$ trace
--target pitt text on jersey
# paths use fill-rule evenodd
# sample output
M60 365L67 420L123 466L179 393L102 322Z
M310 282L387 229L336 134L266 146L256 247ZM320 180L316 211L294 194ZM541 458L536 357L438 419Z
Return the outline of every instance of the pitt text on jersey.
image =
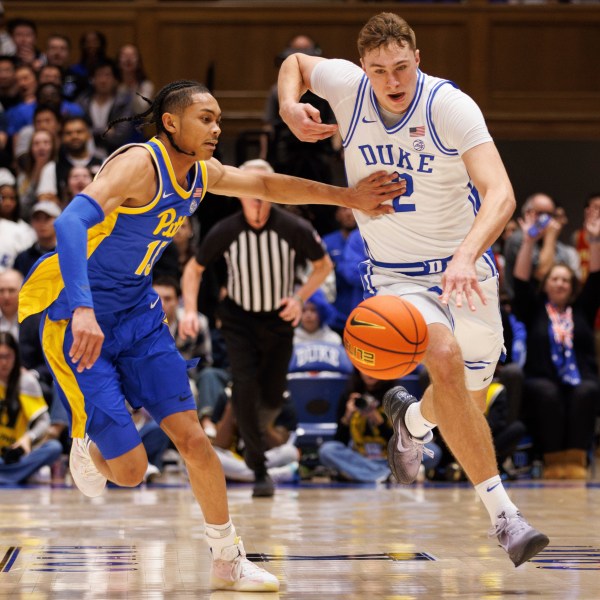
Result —
M161 237L149 243L144 257L135 272L136 275L143 275L148 277L156 260L163 250L169 243L183 224L186 217L182 216L177 217L176 209L170 208L158 214L158 224L152 233L156 236ZM166 241L160 238L166 238Z

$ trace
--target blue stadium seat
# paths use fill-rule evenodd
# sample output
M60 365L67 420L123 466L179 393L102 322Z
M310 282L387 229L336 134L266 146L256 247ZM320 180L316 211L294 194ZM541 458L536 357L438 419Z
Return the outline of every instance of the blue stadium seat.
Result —
M318 446L324 441L333 439L337 428L337 410L339 398L347 386L348 374L320 371L322 372L288 373L288 389L291 395L296 410L298 421L296 445L300 447Z

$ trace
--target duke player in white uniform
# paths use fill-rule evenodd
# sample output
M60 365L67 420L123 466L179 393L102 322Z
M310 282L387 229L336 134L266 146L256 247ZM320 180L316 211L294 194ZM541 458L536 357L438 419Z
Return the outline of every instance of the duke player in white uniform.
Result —
M403 19L392 13L382 13L372 18L359 33L358 45L361 67L344 60L328 60L296 53L284 61L279 76L280 112L290 129L303 141L314 141L332 135L338 128L343 140L347 178L349 186L373 171L387 169L406 181L406 192L392 201L394 213L371 218L356 211L356 217L369 259L359 266L366 294L392 294L401 296L416 305L427 320L430 340L425 362L432 382L420 403L400 386L388 392L383 405L394 424L395 434L390 443L390 465L399 482L409 483L416 478L425 443L431 439L431 430L438 425L446 441L471 480L490 515L494 534L517 567L548 545L548 538L529 525L507 495L498 473L490 431L482 413L488 386L504 349L498 299L498 274L489 248L515 210L515 202L511 184L478 105L451 82L426 75L419 69L420 57L413 31ZM322 125L317 109L298 100L307 88L329 101L339 125Z

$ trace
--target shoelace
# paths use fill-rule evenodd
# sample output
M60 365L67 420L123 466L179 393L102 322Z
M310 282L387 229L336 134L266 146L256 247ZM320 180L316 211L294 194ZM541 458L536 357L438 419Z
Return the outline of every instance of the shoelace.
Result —
M489 530L488 535L490 537L496 537L502 533L505 533L509 535L515 534L521 531L527 527L527 523L522 517L520 513L515 513L517 514L508 518L504 512L498 516L499 522Z
M98 475L101 475L93 462L89 453L89 442L84 441L81 450L80 454L82 461L82 465L81 474L86 480L90 481L98 478Z
M433 459L435 455L434 451L427 447L425 444L429 442L433 439L433 437L430 431L425 437L420 439L414 437L410 434L410 439L414 444L418 444L422 446L422 452L427 456L432 459Z

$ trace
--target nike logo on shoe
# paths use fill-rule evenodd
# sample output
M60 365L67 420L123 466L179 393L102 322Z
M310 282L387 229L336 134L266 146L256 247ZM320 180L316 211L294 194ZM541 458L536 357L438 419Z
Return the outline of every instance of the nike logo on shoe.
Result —
M398 451L401 452L405 452L409 450L409 448L404 447L402 443L401 436L402 435L398 435L397 446Z
M502 482L498 482L492 486L487 487L486 490L488 492L490 492L498 486Z

